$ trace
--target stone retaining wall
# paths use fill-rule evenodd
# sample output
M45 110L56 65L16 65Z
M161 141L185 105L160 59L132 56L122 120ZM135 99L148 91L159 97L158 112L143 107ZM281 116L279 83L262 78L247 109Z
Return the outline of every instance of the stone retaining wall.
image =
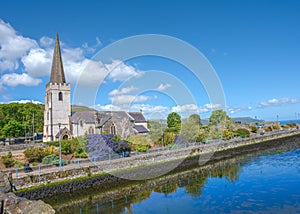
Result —
M201 154L201 148L197 147L190 147L168 152L167 151L154 154L142 155L135 157L100 162L95 164L91 163L77 168L69 169L65 168L61 171L51 172L45 173L39 176L36 174L15 179L14 182L17 188L23 187L22 188L44 184L49 184L42 186L39 188L17 193L18 196L22 196L31 199L38 199L52 196L58 194L66 193L88 188L92 188L101 186L102 189L110 189L138 182L138 181L124 179L122 178L133 177L142 180L143 176L151 175L154 173L158 173L165 172L166 167L173 167L170 173L178 172L202 165L205 165L219 161L227 158L236 156L251 152L259 151L282 146L287 146L300 147L300 134L296 134L292 136L288 136L258 143L253 143L231 148L230 145L225 148L221 148L213 153ZM48 185L54 181L58 181L67 180L73 178L79 178L85 176L85 179L79 179L55 185ZM203 156L209 155L210 159L207 161L201 162ZM114 171L110 174L103 174L105 172L109 172ZM101 173L101 176L95 176Z

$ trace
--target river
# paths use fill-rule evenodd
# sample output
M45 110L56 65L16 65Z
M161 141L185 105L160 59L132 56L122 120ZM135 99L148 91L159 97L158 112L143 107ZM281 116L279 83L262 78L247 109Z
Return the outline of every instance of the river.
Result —
M142 188L138 193L127 189L116 195L114 200L109 200L105 197L101 197L102 193L95 190L83 194L79 193L71 198L67 199L68 195L47 199L46 202L52 204L58 213L141 213L300 213L300 149L288 150L280 150L276 149L242 156L230 159L214 164L208 169L195 169L182 173L176 177L162 179L158 182L154 181L146 188ZM136 187L133 186L128 189Z

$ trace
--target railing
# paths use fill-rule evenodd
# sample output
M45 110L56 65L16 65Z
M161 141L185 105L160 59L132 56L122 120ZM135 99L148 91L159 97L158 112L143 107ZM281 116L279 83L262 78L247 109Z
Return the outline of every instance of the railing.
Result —
M138 151L131 152L130 156L133 158L142 155L148 155L159 154L163 152L165 153L183 150L189 147L201 148L201 153L212 151L220 150L224 148L229 148L241 145L245 145L250 143L257 142L274 139L285 136L294 135L292 134L300 133L300 130L296 129L290 130L281 130L277 131L267 132L263 135L255 134L251 134L250 137L244 138L236 137L229 140L213 139L215 140L208 140L205 142L196 142L190 143L176 144L171 147L161 147L148 150L144 152L136 152ZM69 169L87 166L88 164L97 163L97 165L102 161L113 161L111 160L130 158L125 156L124 152L123 154L109 153L99 158L85 159L80 159L68 160L66 166L62 166L63 169ZM52 172L61 170L59 167L52 164L40 164L36 166L32 166L33 173L38 175L52 171ZM12 168L1 171L8 172L12 172L15 178L16 177L22 176L31 174L29 173L25 173L23 168Z

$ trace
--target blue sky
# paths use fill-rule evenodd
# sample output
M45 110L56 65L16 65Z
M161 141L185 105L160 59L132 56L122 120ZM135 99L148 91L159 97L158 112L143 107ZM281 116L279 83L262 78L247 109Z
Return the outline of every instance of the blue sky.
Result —
M174 109L184 115L198 111L204 119L218 105L210 102L209 95L186 67L168 59L152 56L137 57L125 61L115 58L110 61L93 64L92 57L99 51L117 41L131 36L147 34L160 34L175 37L190 44L202 53L213 67L219 78L225 95L227 111L230 117L249 116L267 120L286 119L295 119L300 117L300 97L298 88L300 76L300 2L295 0L279 1L254 0L248 1L105 1L36 1L11 1L1 2L0 13L0 102L4 103L17 100L33 100L43 102L46 84L49 80L55 33L59 32L66 75L74 90L79 77L89 84L93 79L91 75L85 79L80 77L80 72L88 66L103 78L104 68L117 66L103 81L95 98L95 106L101 110L110 110L113 104L119 104L118 108L127 107L130 100L130 110L143 109L148 118L158 116L162 117ZM140 78L144 78L144 82L152 82L152 90L141 91ZM151 75L146 79L148 71L157 71L170 75L162 78ZM186 93L192 94L193 100L187 99ZM168 91L177 95L170 98ZM178 82L182 83L183 89L178 86Z

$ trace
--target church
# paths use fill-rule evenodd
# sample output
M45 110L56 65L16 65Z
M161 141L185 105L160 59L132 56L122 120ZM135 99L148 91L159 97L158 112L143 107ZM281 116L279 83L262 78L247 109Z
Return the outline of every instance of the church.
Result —
M45 103L43 137L43 142L52 141L56 141L60 139L69 139L87 134L109 134L119 135L122 139L126 139L129 135L147 134L149 131L147 127L147 122L142 112L109 111L105 112L96 110L86 111L71 112L71 84L66 82L66 81L61 54L58 34L56 34L55 44L51 70L50 81L46 86Z

